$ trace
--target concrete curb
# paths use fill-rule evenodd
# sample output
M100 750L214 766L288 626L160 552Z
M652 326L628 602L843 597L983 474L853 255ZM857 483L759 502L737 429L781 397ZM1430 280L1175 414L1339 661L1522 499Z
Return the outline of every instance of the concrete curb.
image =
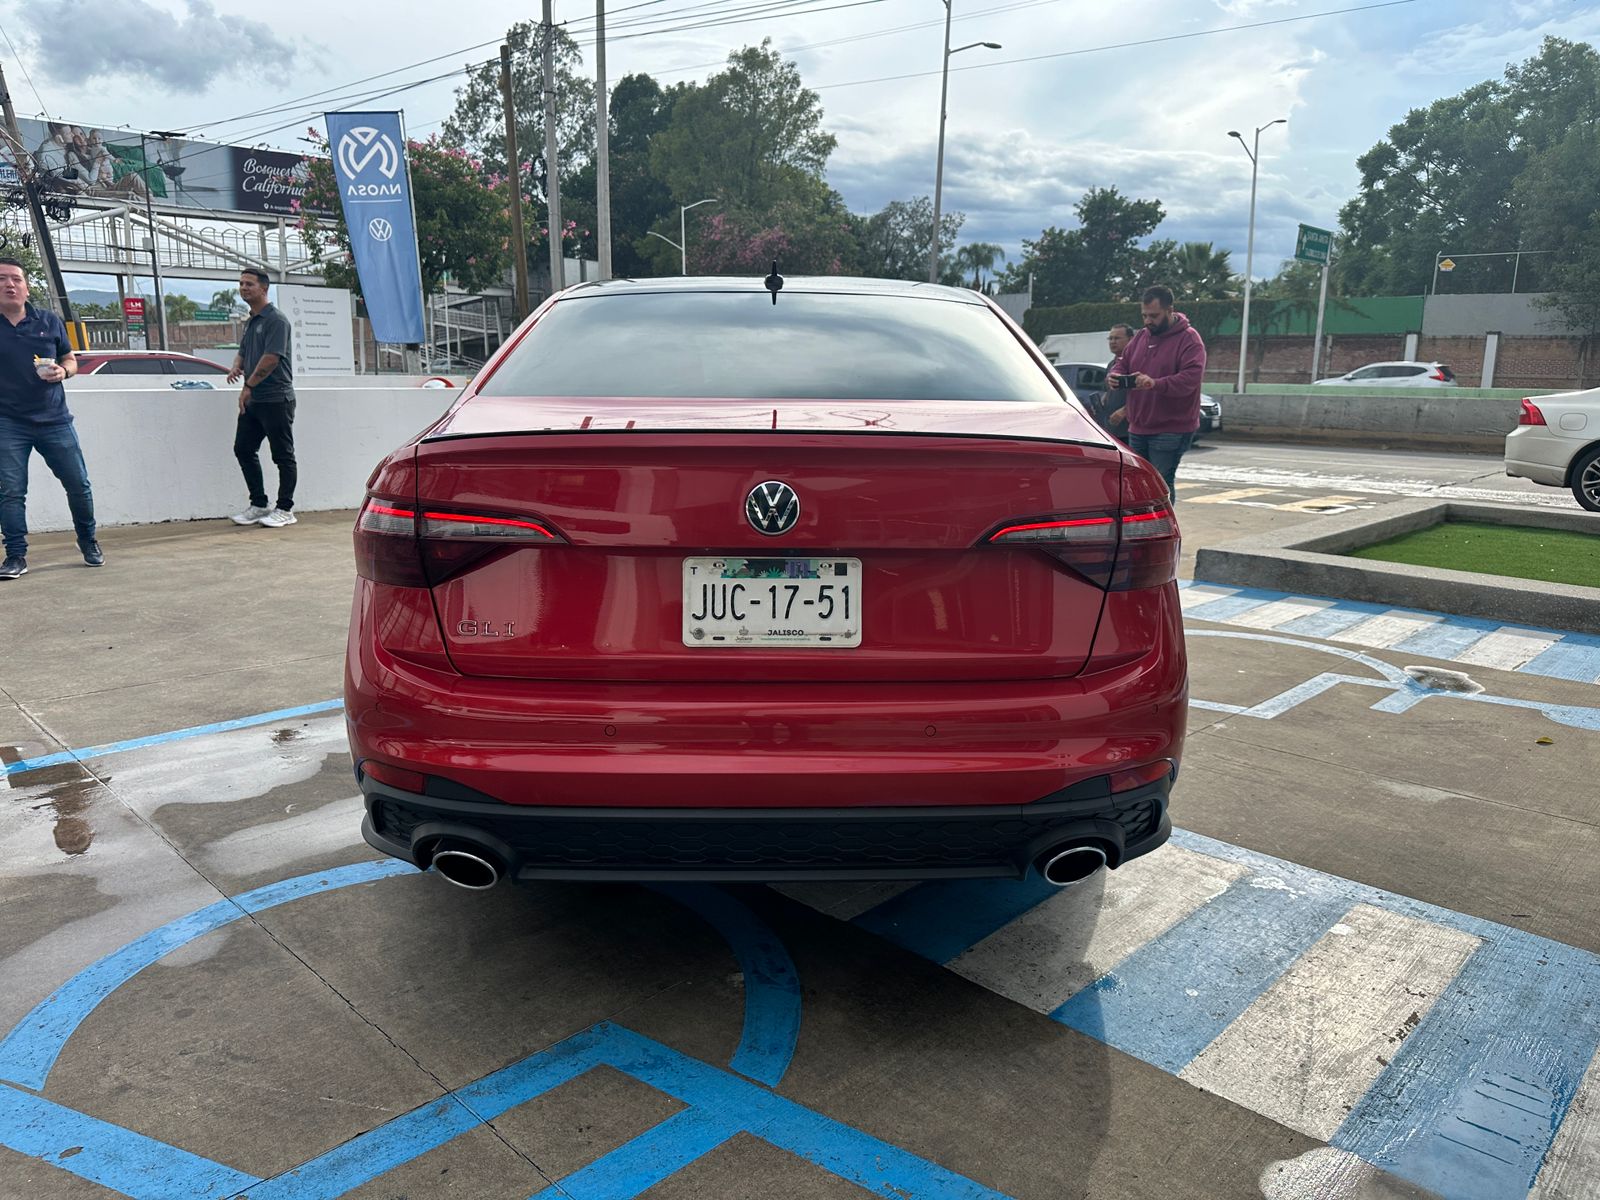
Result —
M1315 524L1198 550L1194 578L1220 584L1347 599L1582 632L1600 634L1600 588L1540 582L1344 557L1349 551L1449 520L1474 521L1589 533L1600 539L1600 515L1495 504L1415 500L1320 521Z

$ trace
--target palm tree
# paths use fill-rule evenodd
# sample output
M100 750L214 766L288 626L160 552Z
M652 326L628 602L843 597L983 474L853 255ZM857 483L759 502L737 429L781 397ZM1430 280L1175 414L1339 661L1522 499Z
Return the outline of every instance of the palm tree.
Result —
M986 271L993 275L997 261L1005 261L1007 257L1002 246L990 243L974 242L961 247L956 253L955 258L958 267L964 273L970 269L973 277L972 290L982 290L982 274Z
M209 305L209 309L232 312L238 302L238 288L225 288L214 292Z
M1178 248L1176 255L1176 277L1174 281L1183 296L1194 299L1226 299L1238 292L1238 279L1231 266L1229 250L1216 250L1211 242L1186 242Z

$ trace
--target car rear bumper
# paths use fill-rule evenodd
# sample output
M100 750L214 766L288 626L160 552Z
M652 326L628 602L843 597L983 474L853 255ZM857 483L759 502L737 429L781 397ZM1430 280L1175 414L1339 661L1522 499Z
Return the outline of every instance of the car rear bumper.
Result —
M1507 476L1525 478L1544 485L1562 488L1567 485L1569 468L1579 444L1571 439L1552 436L1544 426L1520 426L1506 437L1505 469Z
M497 802L406 793L364 776L361 783L368 811L361 832L372 847L426 869L439 849L465 849L493 862L500 873L513 880L696 880L751 881L1024 877L1036 860L1068 844L1098 846L1112 868L1157 848L1169 838L1168 780L1112 795L1104 777L1023 806L942 806L796 809L681 809L521 807Z

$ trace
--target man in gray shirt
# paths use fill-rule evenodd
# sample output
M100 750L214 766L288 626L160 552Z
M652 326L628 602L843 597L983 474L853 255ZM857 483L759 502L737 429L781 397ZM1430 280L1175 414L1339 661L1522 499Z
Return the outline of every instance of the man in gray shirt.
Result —
M292 328L287 318L267 300L269 281L266 272L247 267L240 275L239 296L252 312L227 381L231 384L243 377L234 447L249 493L249 506L231 518L235 524L279 528L296 523L293 506L297 475L293 438L295 403L291 358ZM279 475L276 504L269 508L259 451L262 441L267 440Z

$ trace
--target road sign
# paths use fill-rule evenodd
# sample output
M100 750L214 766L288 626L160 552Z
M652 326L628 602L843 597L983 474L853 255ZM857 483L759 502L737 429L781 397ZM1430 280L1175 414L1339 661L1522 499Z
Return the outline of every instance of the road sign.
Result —
M1300 224L1298 228L1297 242L1294 256L1296 260L1325 265L1329 262L1333 235L1331 231Z
M1448 258L1444 258L1438 264L1438 269L1443 272L1452 272L1456 265L1452 259Z
M125 319L130 322L144 323L146 303L143 297L126 297L121 301Z
M225 322L232 319L232 315L228 310L212 309L198 309L191 319L203 322Z

